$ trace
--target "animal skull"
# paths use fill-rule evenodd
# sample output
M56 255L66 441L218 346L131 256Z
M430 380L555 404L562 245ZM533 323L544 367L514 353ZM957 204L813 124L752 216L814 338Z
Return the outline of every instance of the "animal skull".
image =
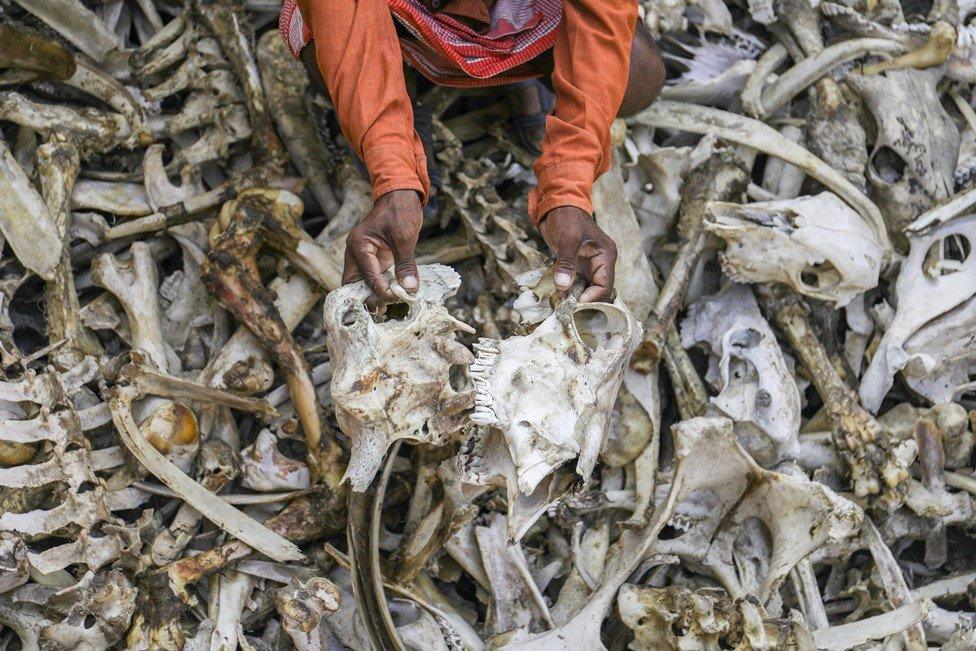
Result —
M612 408L629 358L642 338L642 328L623 304L591 303L581 305L568 298L530 334L497 341L484 338L475 346L477 357L470 369L477 391L472 419L475 426L458 460L465 482L480 485L503 483L509 491L509 527L524 532L548 501L539 491L552 493L556 482L553 474L563 463L577 458L576 474L587 483L607 436ZM525 507L526 497L534 506L535 515L523 523L513 510Z
M788 364L769 325L762 316L751 290L746 285L732 284L714 296L701 299L692 305L681 329L682 346L702 345L710 351L708 380L719 388L720 394L710 400L715 411L732 419L740 442L763 467L770 467L786 459L796 459L799 452L800 394Z
M865 408L876 412L892 384L895 373L904 368L913 388L934 401L940 402L952 399L960 386L967 384L972 357L965 349L972 331L965 328L972 323L976 285L976 258L972 254L972 243L976 241L976 228L970 214L950 220L926 232L910 237L910 251L904 261L895 286L897 309L862 379L859 395Z
M363 302L372 294L365 282L345 286L329 294L324 304L324 321L332 364L331 392L339 426L352 440L351 458L345 475L356 491L365 490L376 472L388 447L396 440L407 438L441 445L465 423L462 414L471 404L473 393L466 385L465 369L472 360L472 354L454 338L456 332L474 333L473 329L450 315L444 307L445 300L454 294L460 284L460 275L444 265L425 265L420 267L420 288L415 295L408 294L396 282L392 283L393 291L406 303L408 310L403 320L374 321Z
M727 247L722 257L723 269L732 279L741 282L780 282L789 284L799 293L833 303L838 307L844 306L856 296L877 285L884 254L884 250L871 226L859 214L829 191L813 196L805 196L794 199L745 204L717 202L710 204L707 228L726 242Z
M905 70L889 71L879 75L848 74L847 82L860 96L876 123L877 134L867 169L867 177L891 233L899 232L920 214L953 193L953 175L958 157L960 142L959 131L943 107L936 85L943 75L940 67L926 70Z

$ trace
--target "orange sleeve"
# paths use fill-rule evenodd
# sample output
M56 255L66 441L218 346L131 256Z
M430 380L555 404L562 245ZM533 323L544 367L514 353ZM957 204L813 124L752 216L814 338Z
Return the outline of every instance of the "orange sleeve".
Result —
M592 214L591 191L594 181L610 167L610 126L620 107L628 82L631 46L636 26L638 3L634 0L565 0L563 20L553 48L554 69L552 79L556 97L554 113L547 118L546 135L541 146L542 153L534 167L538 182L529 199L529 216L536 226L551 209L563 206L575 206Z
M312 34L318 66L326 83L344 136L364 162L370 174L374 198L393 190L410 189L420 192L425 202L429 188L425 156L421 142L413 127L412 107L404 80L402 56L391 13L385 0L303 0L300 4L303 16Z

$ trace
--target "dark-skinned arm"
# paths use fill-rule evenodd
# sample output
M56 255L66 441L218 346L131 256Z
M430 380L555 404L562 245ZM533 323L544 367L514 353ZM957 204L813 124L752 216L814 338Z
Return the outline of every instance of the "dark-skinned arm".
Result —
M365 279L380 302L396 301L381 273L393 263L398 281L409 291L417 291L419 275L413 255L422 222L422 208L429 186L422 143L412 127L414 114L404 80L402 56L391 13L385 0L299 0L302 14L312 33L316 61L334 106L343 133L352 148L363 160L370 174L374 206L362 221L350 231L347 241L343 282Z
M566 290L580 273L588 282L580 301L612 300L617 246L592 220L591 190L594 181L610 167L610 126L619 109L627 88L631 48L637 17L637 3L633 0L565 0L563 20L553 49L554 69L552 80L556 96L555 111L547 120L546 133L535 168L539 184L530 198L530 216L556 256L555 277L557 288Z

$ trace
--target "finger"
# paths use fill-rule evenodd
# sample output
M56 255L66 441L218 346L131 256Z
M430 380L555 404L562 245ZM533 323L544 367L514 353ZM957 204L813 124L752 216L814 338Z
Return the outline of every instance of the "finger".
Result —
M558 247L556 251L556 259L553 268L554 275L553 279L558 291L565 292L571 287L576 276L576 265L579 253L580 244L578 240L571 244Z
M369 298L365 301L365 305L369 312L374 316L381 316L385 314L386 310L386 304L380 301L375 295L371 294Z
M357 242L347 244L347 250L351 251L352 256L359 271L365 281L377 298L384 302L395 302L397 299L390 289L388 283L383 277L383 270L375 252L374 247L368 244L361 245Z
M590 262L591 273L590 284L580 297L579 302L605 301L609 303L612 299L615 277L615 256L609 252L597 254Z
M407 242L394 242L392 247L394 259L394 273L399 283L408 293L413 294L419 289L419 273L416 262L415 255L415 243Z
M361 280L361 276L352 255L350 248L347 246L344 253L344 265L342 275L342 284L345 285Z

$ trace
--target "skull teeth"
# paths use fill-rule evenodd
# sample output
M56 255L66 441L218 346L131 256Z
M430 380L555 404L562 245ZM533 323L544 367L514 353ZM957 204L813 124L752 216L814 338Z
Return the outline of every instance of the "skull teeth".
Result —
M466 481L480 482L481 478L480 470L484 464L485 431L480 427L475 427L465 440L457 457L456 463L459 472L467 477Z
M481 337L478 342L474 344L474 348L479 357L483 354L489 354L495 356L497 356L500 351L499 343L496 339Z
M491 407L481 406L477 406L470 417L471 421L479 425L485 426L494 424L498 422L497 416Z
M476 358L469 368L469 373L475 386L475 408L469 419L474 423L483 426L495 424L499 421L493 407L494 402L490 389L489 377L500 352L499 341L488 338L480 338L478 342L474 344Z

